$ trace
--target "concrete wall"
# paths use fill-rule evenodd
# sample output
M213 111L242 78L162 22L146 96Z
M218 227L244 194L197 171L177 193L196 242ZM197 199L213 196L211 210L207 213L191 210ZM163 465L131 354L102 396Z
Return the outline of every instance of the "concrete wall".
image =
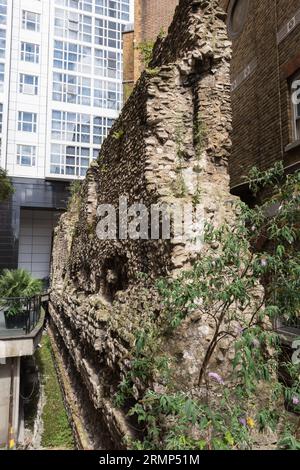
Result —
M58 219L62 212L41 210L35 210L21 209L19 245L18 267L28 271L37 279L45 279L49 277L50 271L50 262L52 246L53 231L57 224Z
M8 437L17 441L19 429L19 398L20 376L20 358L9 358L5 360L0 360L0 447L5 447L8 442ZM12 405L12 428L10 433L9 424L9 409ZM10 401L10 394L13 390L13 399Z

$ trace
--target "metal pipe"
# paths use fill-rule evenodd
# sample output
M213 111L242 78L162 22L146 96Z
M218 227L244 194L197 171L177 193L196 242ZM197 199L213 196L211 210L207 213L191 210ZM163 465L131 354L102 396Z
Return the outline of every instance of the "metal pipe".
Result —
M7 442L7 448L12 450L15 446L15 441L13 425L14 400L14 386L15 364L15 359L11 357L11 377L10 386L9 407L8 427Z

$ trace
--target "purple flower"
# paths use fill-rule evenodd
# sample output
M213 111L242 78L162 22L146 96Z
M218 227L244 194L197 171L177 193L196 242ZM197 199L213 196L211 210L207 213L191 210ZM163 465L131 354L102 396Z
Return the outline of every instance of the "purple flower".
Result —
M213 372L209 372L208 376L212 379L219 383L219 384L224 385L224 382L222 378L219 374Z
M239 418L239 421L242 426L246 427L247 425L246 419L244 418Z
M300 401L298 397L296 396L294 396L292 400L293 405L299 405Z
M244 331L243 327L239 324L236 328L236 332L237 336L242 336Z
M261 261L261 265L262 267L266 267L268 264L268 262L266 258L262 258Z
M252 341L252 343L253 347L258 349L260 347L260 343L258 339L256 338L255 337Z

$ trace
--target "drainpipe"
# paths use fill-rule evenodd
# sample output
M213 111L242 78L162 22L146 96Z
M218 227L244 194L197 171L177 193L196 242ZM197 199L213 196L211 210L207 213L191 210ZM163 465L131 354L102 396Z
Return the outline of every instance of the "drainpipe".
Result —
M277 34L276 37L276 46L277 64L278 86L278 94L279 116L279 124L280 138L281 152L281 156L284 163L284 146L283 135L282 114L282 109L281 104L282 106L281 89L281 80L280 67L279 46L277 42ZM278 7L277 0L274 2L275 12L276 31L277 33L278 27Z
M9 407L8 429L7 442L7 448L12 450L15 446L14 432L13 425L14 403L14 386L15 364L15 359L11 357L11 373L10 386Z

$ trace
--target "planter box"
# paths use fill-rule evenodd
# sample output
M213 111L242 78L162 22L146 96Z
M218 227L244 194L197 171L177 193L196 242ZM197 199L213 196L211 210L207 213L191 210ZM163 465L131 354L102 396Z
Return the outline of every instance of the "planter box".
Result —
M26 317L24 314L12 315L8 315L8 313L6 312L4 313L6 329L25 329L26 327Z

